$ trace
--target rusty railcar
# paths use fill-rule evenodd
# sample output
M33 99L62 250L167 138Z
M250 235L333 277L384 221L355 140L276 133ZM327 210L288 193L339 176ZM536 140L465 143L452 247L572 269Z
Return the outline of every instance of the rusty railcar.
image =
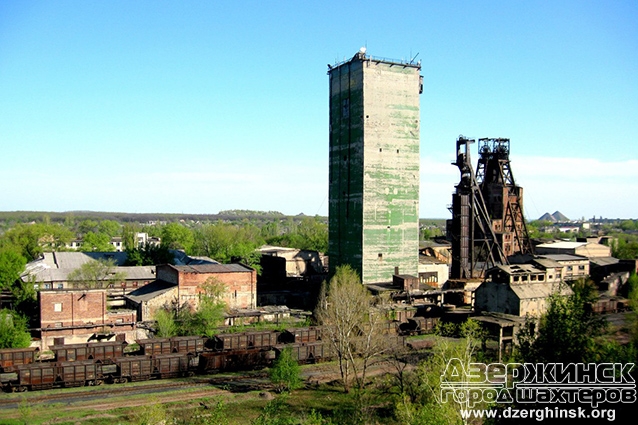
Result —
M171 353L177 353L196 354L204 351L205 343L206 339L204 337L194 336L179 336L170 338L171 346Z
M166 354L154 356L152 360L153 369L152 376L160 379L185 376L189 375L190 365L190 357L180 353L173 354Z
M219 334L214 338L209 340L211 348L217 351L239 350L258 349L266 349L277 344L280 332L268 330L269 331L262 331L235 333L225 333Z
M164 354L172 354L172 341L168 338L155 338L153 339L142 339L136 340L139 346L139 354L148 356Z
M98 385L102 383L101 367L100 363L89 360L79 361L64 362L60 363L55 367L56 371L56 386L73 387L89 385Z
M271 365L276 353L272 350L245 349L247 350L219 351L214 351L204 352L200 354L198 364L198 372L204 374L227 371L235 371L257 369Z
M123 356L127 343L123 341L114 341L112 342L104 342L86 343L74 344L56 345L50 346L50 350L54 352L54 360L58 362L64 362L90 360L102 360L111 359Z
M116 359L115 358L114 365L102 366L102 373L108 376L110 382L122 383L127 382L148 380L152 378L154 368L153 367L153 359L148 356L140 355L142 356L129 356Z
M51 363L31 363L33 364L16 365L13 372L0 374L0 381L4 390L8 392L34 390L50 389L57 385L56 378L57 366Z
M307 327L303 328L292 328L287 330L279 336L279 344L294 343L307 343L311 342L320 341L322 336L322 329L319 327Z
M276 357L278 358L285 349L291 349L292 358L299 363L315 363L332 359L334 356L334 348L330 342L318 341L296 344L289 344L279 345L275 347Z
M18 348L4 349L0 350L0 372L11 372L15 366L34 363L39 359L39 348L30 347L28 348Z

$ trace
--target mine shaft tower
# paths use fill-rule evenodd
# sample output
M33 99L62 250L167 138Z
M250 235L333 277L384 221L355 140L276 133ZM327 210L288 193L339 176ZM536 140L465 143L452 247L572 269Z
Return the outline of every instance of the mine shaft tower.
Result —
M420 131L420 95L422 91L421 64L368 56L363 48L349 60L329 67L330 102L329 111L329 250L331 271L340 264L348 264L358 271L364 284L390 282L397 268L400 274L418 276Z
M533 253L523 214L523 189L515 184L509 159L510 139L479 139L479 157L476 174L472 168L469 147L475 140L460 136L456 143L456 161L452 164L457 166L461 174L460 182L456 187L451 208L452 219L448 221L448 237L452 243L452 261L450 278L458 280L482 278L486 270L498 264L508 264L508 257Z

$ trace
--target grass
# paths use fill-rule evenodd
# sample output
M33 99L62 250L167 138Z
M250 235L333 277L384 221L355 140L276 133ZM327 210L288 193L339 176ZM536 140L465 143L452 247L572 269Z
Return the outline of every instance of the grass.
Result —
M38 392L17 395L20 400L18 407L3 410L0 425L16 425L20 424L47 425L88 424L109 425L139 423L140 412L155 408L185 424L194 415L205 415L213 411L204 409L201 405L206 405L208 409L215 409L220 400L223 405L222 414L227 418L229 425L240 424L249 424L257 418L269 404L276 404L283 414L295 418L307 418L313 410L325 418L337 418L359 412L362 399L352 394L344 394L342 387L322 384L315 388L297 390L281 399L281 404L273 403L273 399L280 396L264 390L243 392L221 391L217 388L211 387L211 393L202 396L200 387L198 394L191 389L162 393L131 395L119 397L105 397L103 404L114 405L112 409L103 409L92 402L79 402L75 404L59 403L51 405L41 405L31 404ZM373 388L366 391L365 403L373 407L372 411L380 411L387 407L389 397L382 391ZM122 401L136 401L139 406L133 407L114 407ZM63 391L70 395L71 390L52 390ZM379 423L393 423L382 419ZM191 398L188 393L194 393ZM180 395L184 400L179 400ZM11 396L17 394L5 394Z

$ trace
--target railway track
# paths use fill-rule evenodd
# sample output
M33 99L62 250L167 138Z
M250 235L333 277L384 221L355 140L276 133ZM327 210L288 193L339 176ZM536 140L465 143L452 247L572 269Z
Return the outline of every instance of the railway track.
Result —
M98 399L113 398L130 395L147 394L157 393L166 391L188 389L209 386L211 385L211 378L198 377L177 382L172 380L149 381L142 383L118 385L119 384L113 384L96 387L87 387L73 391L61 390L52 393L50 391L27 392L22 394L0 396L0 410L5 409L13 409L17 407L26 400L30 404L35 404L39 405L64 403L68 404Z

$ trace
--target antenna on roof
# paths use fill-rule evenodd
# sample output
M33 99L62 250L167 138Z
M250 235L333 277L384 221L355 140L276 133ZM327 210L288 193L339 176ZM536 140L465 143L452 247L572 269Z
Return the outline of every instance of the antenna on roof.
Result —
M409 63L412 64L416 58L419 54L421 52L418 52L410 61Z

